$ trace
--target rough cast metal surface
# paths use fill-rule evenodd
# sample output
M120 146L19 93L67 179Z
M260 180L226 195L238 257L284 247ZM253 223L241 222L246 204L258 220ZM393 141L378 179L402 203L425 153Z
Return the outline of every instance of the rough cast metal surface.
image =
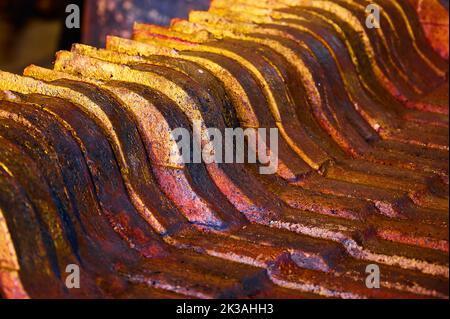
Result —
M58 52L53 70L32 66L26 68L23 76L0 72L0 293L6 298L186 298L448 298L448 166L449 148L448 125L448 62L441 42L438 53L430 46L416 11L407 0L336 1L276 0L214 0L208 12L192 11L188 20L173 19L169 27L135 23L132 39L108 36L105 50L76 43L70 52ZM274 175L259 175L256 164L188 164L172 160L176 143L169 131L182 127L191 131L193 121L224 131L226 127L279 128L279 167ZM368 29L365 25L365 6L375 2L381 9L381 29ZM366 287L366 266L376 263L382 272L379 290ZM67 264L80 266L80 289L70 289L66 286Z

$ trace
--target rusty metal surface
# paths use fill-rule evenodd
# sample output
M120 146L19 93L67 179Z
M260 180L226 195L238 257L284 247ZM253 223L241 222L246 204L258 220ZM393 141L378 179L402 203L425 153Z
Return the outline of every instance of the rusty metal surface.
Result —
M207 10L209 5L210 0L164 0L166 1L152 0L85 0L83 31L83 43L98 46L104 46L106 35L113 35L125 37L130 37L132 27L134 22L150 23L160 25L167 25L172 18L182 17L186 17L191 10Z
M449 2L445 0L439 1L423 1L411 0L417 11L421 22L424 28L425 33L431 44L441 55L443 57L448 60L449 56L449 51L447 43L449 42L449 33L448 35L449 23L448 15L449 7Z
M133 24L132 39L108 36L105 50L77 43L70 51L59 51L52 70L29 65L22 76L0 72L0 293L7 298L374 298L448 298L448 87L448 61L430 45L414 6L407 1L214 0L209 11L191 11L188 20L173 19L168 27L139 23ZM228 127L279 128L278 167L274 175L260 175L256 164L186 164L173 154L176 143L169 130L182 127L191 132L194 121L223 131ZM385 21L378 30L364 27L365 8L371 1L380 5ZM66 266L74 264L80 266L81 284L79 290L66 288ZM366 285L366 266L376 263L381 271L380 289L372 289ZM448 35L448 26L441 26L441 32Z

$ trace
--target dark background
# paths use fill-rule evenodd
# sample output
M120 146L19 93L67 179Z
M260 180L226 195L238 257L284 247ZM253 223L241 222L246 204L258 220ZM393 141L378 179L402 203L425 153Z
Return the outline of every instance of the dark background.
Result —
M109 34L127 37L131 37L132 24L136 21L163 25L167 25L173 17L187 17L189 10L206 10L209 6L209 0L57 0L0 0L0 69L7 71L19 73L29 64L36 64L41 66L50 67L56 50L69 49L72 43L84 43L100 47L104 46L105 36ZM65 27L65 21L68 14L65 10L68 4L78 4L82 13L81 29L69 29Z

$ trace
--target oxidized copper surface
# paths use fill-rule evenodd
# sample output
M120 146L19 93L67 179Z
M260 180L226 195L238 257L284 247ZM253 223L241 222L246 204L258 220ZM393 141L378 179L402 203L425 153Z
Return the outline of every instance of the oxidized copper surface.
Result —
M215 0L208 11L191 11L188 20L173 19L168 27L135 23L131 39L107 36L105 50L75 43L70 51L57 52L53 70L30 65L22 76L0 71L0 293L9 298L448 298L448 168L449 146L448 123L448 41L448 22L430 23L432 17L448 17L448 10L437 1L430 7L421 1L393 0ZM226 128L279 128L278 167L274 175L260 175L257 164L187 164L173 154L177 142L169 132L177 127L192 131L192 122L199 121L203 127ZM373 2L381 8L381 28L367 29L365 7ZM376 264L382 273L379 289L367 286L366 266ZM80 287L73 289L67 286L68 264L80 268Z

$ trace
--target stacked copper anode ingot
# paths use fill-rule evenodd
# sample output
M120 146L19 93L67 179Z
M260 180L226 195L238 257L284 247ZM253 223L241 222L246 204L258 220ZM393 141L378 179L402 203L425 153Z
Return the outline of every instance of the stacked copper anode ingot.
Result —
M335 0L331 1L273 0L215 0L208 12L192 12L187 20L174 20L168 28L136 23L132 40L108 36L106 50L75 44L70 52L58 52L53 71L30 65L21 76L0 71L0 291L4 297L207 298L229 297L238 298L448 298L448 151L448 62L440 57L427 42L416 13L407 0ZM279 128L279 166L275 175L259 175L256 164L187 164L171 161L176 143L169 131L181 127L190 130L194 119L206 127ZM365 8L372 2L381 8L381 28L367 29ZM70 289L66 286L67 264L80 266L80 289ZM372 289L366 285L366 267L371 264L380 266L380 288Z

